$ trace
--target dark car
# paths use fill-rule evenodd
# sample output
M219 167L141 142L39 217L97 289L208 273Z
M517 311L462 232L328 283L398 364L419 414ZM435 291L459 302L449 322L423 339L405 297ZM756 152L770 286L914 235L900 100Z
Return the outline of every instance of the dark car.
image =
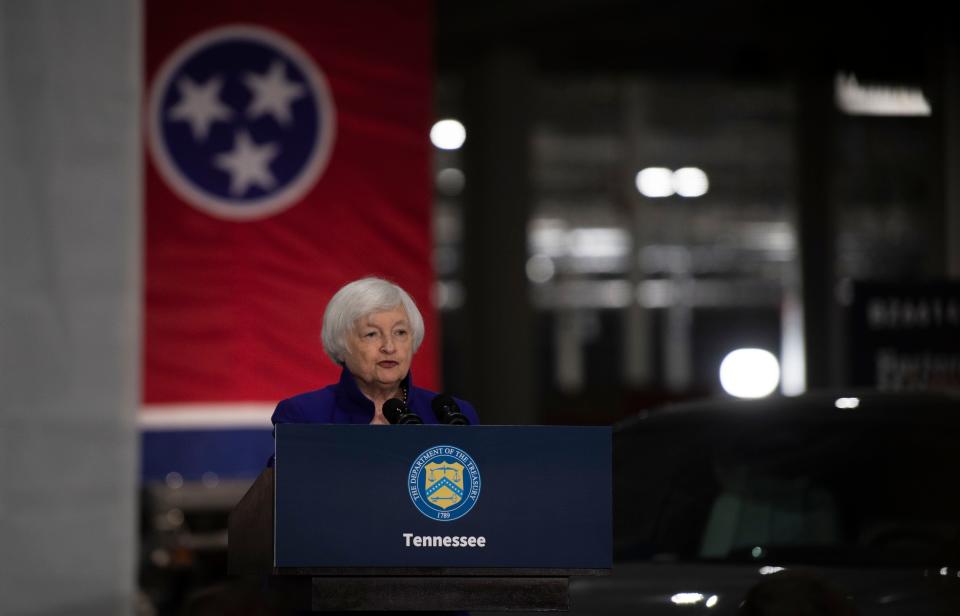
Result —
M960 398L933 394L874 393L834 395L824 393L746 401L722 400L688 404L640 414L614 427L614 568L611 576L573 579L570 604L574 613L687 614L835 614L889 615L960 614Z

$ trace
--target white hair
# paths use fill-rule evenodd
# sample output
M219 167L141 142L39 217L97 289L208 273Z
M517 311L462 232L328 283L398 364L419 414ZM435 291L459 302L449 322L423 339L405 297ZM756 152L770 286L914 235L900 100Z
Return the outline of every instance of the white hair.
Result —
M386 280L374 277L367 277L346 284L331 298L324 312L321 336L324 350L329 357L338 365L343 365L348 350L346 345L347 335L353 331L357 321L373 313L391 310L401 306L406 313L412 333L413 353L417 351L424 337L425 330L422 316L411 296L399 286Z

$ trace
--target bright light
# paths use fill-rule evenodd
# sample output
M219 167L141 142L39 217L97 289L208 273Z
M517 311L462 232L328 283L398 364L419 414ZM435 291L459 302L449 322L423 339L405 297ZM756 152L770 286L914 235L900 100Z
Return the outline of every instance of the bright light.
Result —
M438 148L446 150L455 150L460 148L465 141L466 137L465 127L459 121L452 119L444 119L435 123L431 129L430 134L431 143Z
M672 186L674 191L679 195L683 197L699 197L707 193L709 186L709 182L706 173L700 169L695 167L684 167L673 172L672 177Z
M761 575L770 575L784 570L784 567L774 566L763 566L758 570Z
M447 282L437 281L434 288L435 305L442 310L454 310L463 306L465 299L465 293L461 284L453 281Z
M465 178L464 174L460 169L454 168L445 168L438 172L436 179L436 185L438 190L443 194L449 196L455 196L461 193L465 184Z
M169 552L166 550L157 548L150 552L150 560L157 566L162 568L168 566L171 560Z
M531 254L544 254L551 257L561 257L567 255L567 234L569 226L565 219L537 217L531 220L528 227L528 249Z
M760 558L763 554L763 548L759 546L755 546L751 551L751 555L755 558Z
M690 592L685 592L683 593L677 593L671 596L671 601L677 605L689 605L696 604L704 600L704 595L700 593Z
M944 567L940 569L940 575L943 576L947 576L949 573L949 569L948 567Z
M719 376L722 387L730 395L741 398L760 398L768 395L774 391L779 384L780 374L779 362L773 354L766 350L755 348L745 348L732 351L723 360L720 365Z
M629 233L625 229L598 227L581 227L570 230L567 234L566 239L568 252L572 257L587 258L612 258L624 256L630 252L631 240Z
M182 525L184 521L185 517L181 509L176 508L172 508L167 512L166 517L168 524L172 527L178 527Z
M931 116L931 107L922 90L901 85L865 85L860 83L855 75L845 75L841 73L835 76L835 101L838 108L845 113L853 115L894 116Z
M673 174L670 169L663 167L649 167L640 171L636 177L636 185L639 192L644 196L653 198L666 197L674 194L673 179Z
M835 407L839 409L854 409L858 407L860 402L858 398L854 397L844 397L838 398L835 402Z
M806 361L804 345L803 307L799 292L788 287L782 299L781 320L781 390L784 395L793 396L803 393L806 389Z
M535 254L528 259L526 265L526 272L528 279L532 282L539 284L547 282L552 279L555 273L555 266L552 259L548 256L541 254Z
M718 602L719 599L717 595L713 595L707 599L706 604L705 602L706 607L711 608L715 606Z

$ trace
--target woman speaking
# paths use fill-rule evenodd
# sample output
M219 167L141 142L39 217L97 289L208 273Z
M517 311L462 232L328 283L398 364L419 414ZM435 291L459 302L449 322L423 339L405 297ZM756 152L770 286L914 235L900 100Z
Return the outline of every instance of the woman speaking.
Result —
M387 424L399 414L414 423L436 424L442 422L438 414L446 416L461 414L468 424L479 424L476 412L470 403L438 394L413 385L410 370L411 362L424 337L424 320L410 295L400 287L386 280L371 277L357 280L345 285L331 298L324 312L322 334L323 350L342 370L338 383L282 400L277 406L272 417L273 424L287 423Z

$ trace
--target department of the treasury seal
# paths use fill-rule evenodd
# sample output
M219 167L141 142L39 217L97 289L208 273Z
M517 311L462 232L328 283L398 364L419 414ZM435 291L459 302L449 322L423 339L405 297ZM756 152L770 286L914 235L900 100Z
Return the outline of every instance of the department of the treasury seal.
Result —
M410 467L407 479L408 490L413 503L422 514L432 519L440 521L451 521L459 519L468 513L476 503L480 492L481 484L480 472L476 464L469 454L457 447L448 445L439 445L429 448L418 455Z

